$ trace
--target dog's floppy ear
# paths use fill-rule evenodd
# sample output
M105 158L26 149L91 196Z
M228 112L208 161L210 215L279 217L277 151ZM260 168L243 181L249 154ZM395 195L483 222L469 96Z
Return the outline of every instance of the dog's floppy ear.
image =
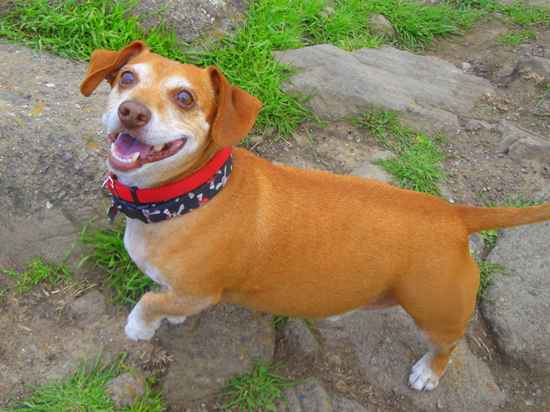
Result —
M212 66L207 69L209 74L217 96L217 105L216 112L213 123L211 127L211 135L215 143L223 147L225 147L237 144L247 135L254 125L257 115L261 108L261 102L240 88L230 84L218 68Z
M133 57L148 49L143 41L138 40L131 43L119 51L112 51L101 49L95 50L91 55L87 73L85 78L81 84L80 89L81 93L85 96L89 96L104 79L111 81L118 70L128 62Z

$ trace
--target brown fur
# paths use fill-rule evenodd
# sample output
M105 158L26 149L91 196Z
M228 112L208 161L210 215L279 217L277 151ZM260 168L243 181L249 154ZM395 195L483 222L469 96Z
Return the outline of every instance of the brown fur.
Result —
M143 319L148 324L167 316L191 315L217 302L234 303L261 311L308 318L321 318L343 313L357 308L399 304L411 315L436 347L430 366L437 376L442 375L457 341L463 336L466 325L474 310L479 282L479 269L469 253L468 235L481 229L511 226L550 219L550 205L521 209L486 209L452 205L442 199L365 179L275 165L242 149L235 149L233 173L223 191L203 207L187 215L159 223L139 226L139 238L146 251L145 261L157 269L170 289L166 292L146 294L142 299ZM182 176L204 163L218 147L237 143L251 128L260 104L245 92L229 85L218 69L211 68L206 71L193 70L198 86L206 89L205 96L214 91L210 107L204 108L212 122L210 139L201 147L192 163L174 172L173 176ZM159 57L149 54L137 57L154 61ZM180 65L180 69L189 75L190 67ZM159 184L167 179L160 176Z

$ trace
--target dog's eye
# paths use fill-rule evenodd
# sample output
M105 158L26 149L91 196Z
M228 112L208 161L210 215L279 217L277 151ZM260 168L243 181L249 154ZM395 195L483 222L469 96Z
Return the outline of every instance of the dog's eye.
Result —
M133 73L128 71L121 74L120 81L119 80L120 85L125 86L131 85L135 81L135 77Z
M175 96L176 99L179 105L186 109L191 107L193 105L194 101L193 97L191 93L185 90L183 90L178 92Z

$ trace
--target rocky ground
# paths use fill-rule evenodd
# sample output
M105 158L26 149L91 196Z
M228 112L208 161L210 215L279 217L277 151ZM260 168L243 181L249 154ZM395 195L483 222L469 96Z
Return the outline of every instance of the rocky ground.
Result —
M172 411L207 411L219 409L219 391L228 377L249 370L255 359L277 362L285 375L304 382L287 392L288 402L281 411L547 411L550 407L550 298L549 223L504 231L487 259L505 265L508 275L497 278L475 316L466 338L458 347L447 375L433 393L415 393L405 385L409 367L426 349L408 316L400 309L355 313L335 322L291 320L282 328L275 331L269 316L223 305L195 317L182 326L164 326L151 343L130 343L122 333L127 309L111 305L98 272L79 270L79 288L37 289L23 297L10 292L0 302L0 406L26 395L30 386L68 374L82 360L129 351L130 362L145 373L156 372L162 376L160 386ZM375 105L398 111L411 127L429 132L445 131L446 196L455 201L476 203L502 201L518 195L525 199L550 200L550 96L550 80L550 30L538 29L536 38L516 47L499 44L496 39L509 28L498 16L490 16L464 36L438 41L421 56L391 48L345 52L327 44L278 54L278 58L300 68L286 87L313 95L310 105L328 123L303 125L288 142L266 134L251 136L252 150L272 160L306 168L316 168L390 181L391 177L372 162L392 155L375 144L373 137L342 119ZM0 208L0 267L20 267L34 255L58 260L70 253L77 261L80 254L77 240L79 229L93 217L102 217L107 201L99 190L106 146L99 122L107 91L106 86L89 99L77 93L86 65L0 42ZM198 28L216 22L215 9L193 20ZM239 2L212 2L212 7L230 7L237 14L243 10ZM0 287L10 285L10 279L0 274Z

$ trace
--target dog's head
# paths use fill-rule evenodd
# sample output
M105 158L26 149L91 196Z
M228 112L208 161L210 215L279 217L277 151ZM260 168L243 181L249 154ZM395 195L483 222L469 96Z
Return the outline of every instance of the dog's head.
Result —
M81 85L82 95L89 96L104 79L112 86L103 120L111 146L108 165L124 184L141 187L154 187L196 168L217 149L236 144L248 134L262 105L257 99L238 87L231 86L217 67L202 68L173 61L152 53L142 41L135 41L119 51L95 50L92 54L87 74Z

